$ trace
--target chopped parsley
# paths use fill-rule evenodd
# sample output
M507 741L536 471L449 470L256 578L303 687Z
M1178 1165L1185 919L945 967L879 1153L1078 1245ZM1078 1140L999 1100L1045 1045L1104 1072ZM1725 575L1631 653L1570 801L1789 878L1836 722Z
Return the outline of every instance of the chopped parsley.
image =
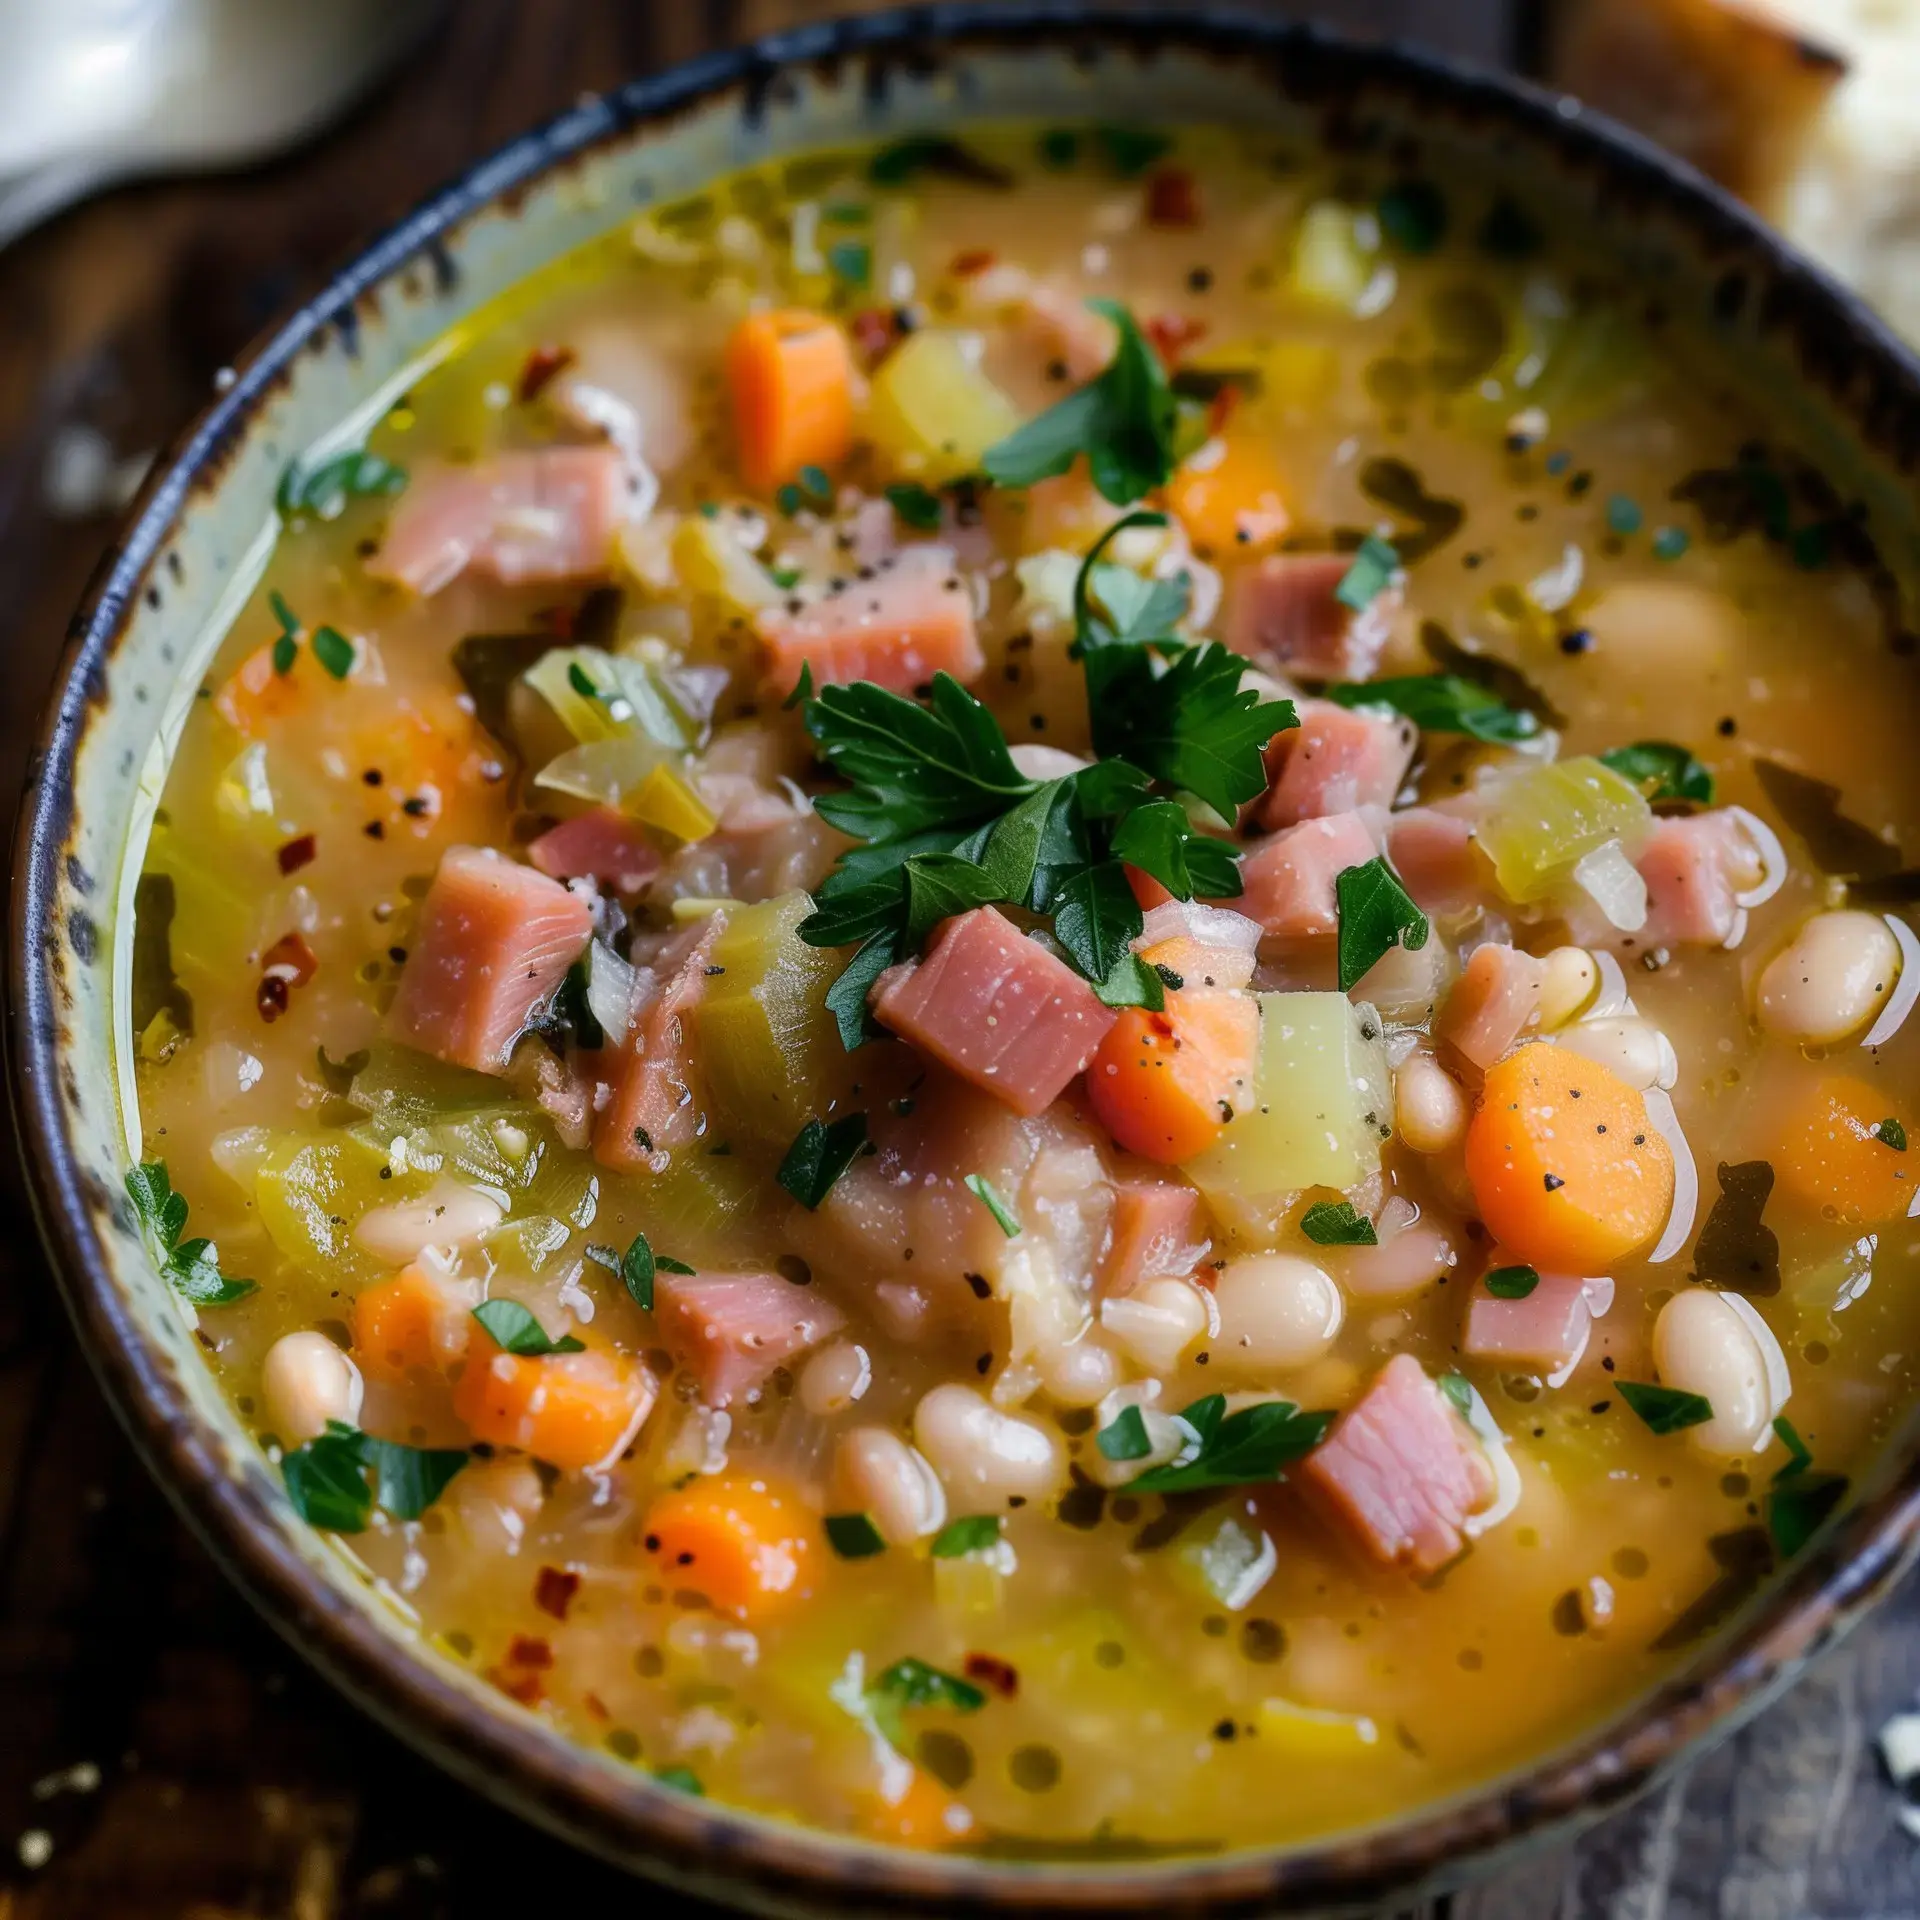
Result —
M1620 1381L1617 1386L1622 1399L1654 1434L1666 1435L1705 1423L1714 1417L1711 1404L1704 1396L1654 1384Z
M1108 162L1122 177L1133 178L1143 173L1171 151L1174 143L1169 135L1118 124L1102 124L1091 129L1094 140Z
M1334 588L1334 598L1352 611L1363 612L1391 582L1400 564L1397 552L1391 543L1369 534L1354 554L1348 570Z
M1905 1153L1908 1148L1908 1140L1903 1124L1896 1118L1889 1117L1881 1120L1873 1130L1872 1137L1896 1152Z
M1423 731L1458 733L1493 744L1507 744L1531 738L1540 731L1540 723L1532 714L1510 707L1490 691L1456 674L1435 674L1330 685L1325 696L1349 708L1383 706L1400 713Z
M338 454L308 469L295 460L285 468L276 493L276 505L283 519L303 515L326 519L335 518L350 498L391 497L404 490L408 476L404 469L381 456L361 450Z
M162 1274L176 1292L196 1306L230 1305L255 1291L257 1283L248 1279L230 1278L221 1272L215 1242L203 1237L181 1240L189 1212L187 1200L172 1187L165 1161L141 1163L126 1174L125 1187L150 1250Z
M1382 856L1358 866L1345 869L1336 877L1335 887L1338 910L1338 981L1341 992L1349 992L1386 953L1397 945L1414 952L1424 948L1430 935L1430 924Z
M1490 1270L1485 1277L1485 1284L1489 1294L1501 1300L1520 1300L1529 1297L1539 1285L1541 1275L1530 1265L1511 1265Z
M1782 1415L1772 1421L1772 1431L1788 1449L1789 1460L1772 1475L1772 1483L1776 1486L1799 1475L1813 1465L1813 1454L1791 1423Z
M852 1113L825 1125L817 1118L809 1119L789 1148L776 1174L779 1185L810 1211L817 1210L842 1175L861 1153L871 1151L866 1114Z
M1464 1375L1450 1371L1439 1376L1436 1385L1462 1417L1470 1416L1473 1410L1474 1398L1473 1389Z
M830 243L825 255L829 269L836 278L852 287L863 289L870 284L872 265L872 247L868 241L845 239Z
M645 1233L637 1233L623 1255L606 1259L606 1263L616 1269L628 1293L642 1310L652 1311L654 1304L654 1283L657 1272L691 1275L695 1270L681 1261L654 1252Z
M465 1449L425 1449L377 1439L344 1422L330 1421L324 1434L285 1455L280 1465L288 1496L299 1516L313 1526L336 1533L364 1532L375 1506L397 1521L418 1520L471 1458Z
M999 164L989 161L950 136L925 134L908 136L879 149L868 162L868 180L883 186L900 186L923 174L934 174L977 185L1003 189L1014 185L1014 175Z
M840 1558L852 1560L873 1557L885 1551L886 1542L872 1518L864 1512L825 1515L823 1526L830 1545Z
M889 1665L866 1689L866 1697L884 1731L889 1722L897 1732L899 1712L905 1708L939 1707L962 1713L976 1712L986 1705L987 1694L970 1682L911 1656Z
M929 1546L929 1553L936 1558L957 1558L970 1553L985 1551L997 1544L1001 1536L1001 1521L998 1515L967 1515L949 1522L936 1533Z
M1671 742L1651 740L1614 748L1598 756L1602 762L1639 787L1651 803L1672 802L1711 806L1716 788L1712 773L1686 748Z
M273 641L271 651L271 661L275 674L283 677L291 672L298 658L298 644L296 636L292 632L283 631Z
M1269 1483L1278 1478L1283 1467L1307 1454L1322 1438L1335 1417L1331 1411L1306 1412L1284 1399L1260 1402L1227 1414L1225 1395L1213 1394L1189 1406L1177 1416L1191 1432L1190 1451L1183 1448L1184 1458L1146 1471L1130 1483L1129 1491L1166 1493Z
M1766 1501L1768 1530L1777 1551L1784 1560L1798 1553L1840 1505L1850 1486L1846 1476L1833 1473L1802 1470L1773 1488Z
M810 661L802 660L800 672L793 690L781 701L782 711L789 711L802 706L814 696L814 685Z
M549 1337L534 1314L523 1303L503 1298L489 1300L472 1309L472 1318L478 1322L501 1349L522 1358L581 1352L585 1350L583 1343L570 1334L556 1341Z
M357 655L352 642L330 625L323 625L311 634L309 645L314 657L328 674L336 680L344 680L352 673Z
M1333 1202L1321 1202L1309 1207L1301 1218L1301 1229L1307 1239L1317 1245L1334 1246L1374 1246L1379 1243L1373 1221L1357 1212L1350 1202L1342 1200Z
M990 1182L982 1175L975 1173L965 1176L964 1184L986 1208L1007 1239L1018 1236L1022 1230L1020 1221Z
M705 1797L705 1789L700 1779L690 1768L677 1765L656 1770L653 1776L658 1785L696 1797Z
M1135 1404L1123 1408L1111 1423L1099 1430L1096 1436L1096 1446L1103 1458L1115 1462L1127 1462L1147 1457L1152 1452L1152 1443L1141 1408Z
M920 531L936 531L942 523L942 506L938 495L917 482L897 482L886 486L885 495L898 518L906 525Z

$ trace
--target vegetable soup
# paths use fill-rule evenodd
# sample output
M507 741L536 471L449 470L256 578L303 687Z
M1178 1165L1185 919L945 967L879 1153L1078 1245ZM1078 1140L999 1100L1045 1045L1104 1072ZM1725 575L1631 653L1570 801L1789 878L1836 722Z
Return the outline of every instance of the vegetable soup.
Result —
M128 1191L185 1312L307 1522L330 1533L432 1645L577 1738L686 1791L913 1848L1122 1857L1303 1839L1388 1818L1530 1761L1620 1709L1731 1617L1832 1515L1914 1395L1915 945L1900 841L1920 842L1904 601L1870 519L1640 287L1575 262L1520 199L1229 136L1081 128L922 138L749 172L599 240L461 325L399 400L288 467L268 564L190 701L139 879L132 984L142 1155Z

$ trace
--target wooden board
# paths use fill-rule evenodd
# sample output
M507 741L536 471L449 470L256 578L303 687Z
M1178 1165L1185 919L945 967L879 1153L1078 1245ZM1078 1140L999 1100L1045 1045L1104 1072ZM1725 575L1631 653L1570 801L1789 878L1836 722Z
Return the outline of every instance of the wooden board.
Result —
M41 1265L9 1152L0 1186L0 1655L0 1920L328 1920L627 1910L691 1918L693 1910L636 1888L455 1788L331 1695L242 1605L172 1514L100 1403ZM88 471L147 453L195 410L224 359L370 231L466 162L579 93L735 38L827 11L787 0L463 0L427 53L350 120L306 151L242 178L135 186L75 211L0 257L0 643L11 695L0 709L0 783L16 791L25 741L69 615L112 523L109 515L52 511L47 488L78 494ZM1892 1607L1750 1732L1667 1792L1588 1838L1428 1911L1419 1920L1906 1920L1920 1916L1920 1855L1894 1825L1894 1795L1876 1774L1869 1735L1920 1687L1920 1584L1910 1584ZM1378 0L1332 11L1370 30L1418 32L1487 59L1502 52L1506 22L1500 0Z

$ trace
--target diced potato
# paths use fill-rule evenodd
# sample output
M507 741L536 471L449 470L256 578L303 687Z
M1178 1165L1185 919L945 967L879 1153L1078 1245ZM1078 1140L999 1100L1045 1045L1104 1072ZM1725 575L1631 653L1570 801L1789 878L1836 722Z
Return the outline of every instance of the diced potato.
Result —
M1225 1229L1244 1240L1275 1235L1298 1193L1309 1187L1348 1190L1378 1169L1381 1144L1390 1135L1391 1085L1379 1018L1372 1007L1329 991L1257 994L1261 1016L1254 1096L1230 1121L1213 1147L1184 1167Z
M1522 905L1543 901L1566 887L1578 862L1614 839L1633 850L1652 824L1647 800L1630 781L1594 757L1582 756L1531 769L1496 787L1479 830L1480 845L1493 863L1497 883L1508 898Z
M898 471L937 483L977 471L987 450L1022 423L1013 402L984 374L961 334L925 329L912 335L883 363L873 379L866 432L881 456Z
M700 731L700 719L683 711L650 663L626 654L613 654L597 647L575 646L550 649L523 677L540 694L576 741L592 743L637 733L668 748L692 746Z
M717 818L676 768L665 763L654 766L635 791L625 797L626 810L645 824L653 826L687 843L707 838L717 827Z
M812 909L806 894L796 893L731 911L711 953L711 965L717 968L695 1010L696 1042L717 1127L728 1137L785 1149L809 1117L829 1118L845 1098L853 1077L852 1058L844 1049L824 997L845 963L841 953L805 945L794 931Z
M766 1177L750 1158L730 1151L731 1143L713 1129L708 1136L673 1154L665 1171L627 1177L601 1176L601 1187L608 1201L638 1220L658 1251L691 1261L729 1233L738 1233L765 1204Z
M1180 1577L1200 1600L1216 1604L1231 1612L1243 1610L1262 1590L1278 1566L1278 1554L1271 1536L1249 1521L1228 1512L1203 1516L1189 1528L1176 1545L1174 1564Z
M1291 284L1304 298L1352 312L1373 278L1379 239L1362 224L1372 219L1364 211L1336 201L1319 201L1308 207L1295 234L1291 268Z
M682 520L673 537L672 554L682 586L696 593L714 596L734 611L748 614L780 604L787 595L723 520L695 512Z

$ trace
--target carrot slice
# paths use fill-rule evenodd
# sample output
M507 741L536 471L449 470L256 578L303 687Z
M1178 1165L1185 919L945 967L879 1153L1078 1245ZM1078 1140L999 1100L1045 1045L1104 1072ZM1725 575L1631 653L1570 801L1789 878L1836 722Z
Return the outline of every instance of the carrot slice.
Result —
M645 1517L644 1546L667 1580L705 1595L716 1609L745 1618L765 1617L805 1597L811 1590L808 1572L818 1521L794 1497L759 1477L723 1476L698 1479L657 1499Z
M477 1440L521 1449L562 1470L582 1470L608 1463L624 1449L650 1412L657 1386L651 1373L636 1359L603 1349L532 1357L507 1354L476 1326L453 1397L455 1410Z
M859 1813L862 1830L875 1839L895 1845L926 1850L949 1846L973 1827L972 1814L926 1770L916 1767L899 1797L890 1800L877 1791L860 1795Z
M466 1341L465 1310L416 1262L388 1279L364 1288L351 1306L354 1358L368 1378L398 1383L415 1376L442 1372L461 1357Z
M1643 1097L1604 1067L1562 1048L1535 1042L1497 1062L1486 1074L1482 1103L1470 1125L1465 1154L1467 1172L1482 1219L1517 1260L1544 1270L1595 1275L1658 1233L1669 1213L1675 1180L1671 1149L1650 1123Z
M250 653L213 697L216 710L236 731L249 740L259 739L276 723L298 710L304 697L296 678L302 664L298 658L285 674L275 669L273 645L265 645Z
M1097 1117L1117 1144L1150 1159L1169 1164L1187 1160L1211 1146L1251 1084L1260 1027L1256 1001L1238 992L1197 988L1167 993L1164 1011L1126 1008L1104 1038L1087 1070L1087 1093Z
M1920 1147L1911 1122L1892 1106L1886 1093L1859 1078L1838 1075L1825 1077L1788 1103L1772 1159L1783 1189L1849 1225L1877 1223L1905 1215L1914 1204L1916 1174L1908 1151L1894 1147L1880 1130L1891 1120L1887 1133Z
M726 348L725 369L731 397L740 470L749 487L764 492L794 479L803 466L833 467L845 458L852 440L852 359L845 335L832 320L808 309L753 313L737 324Z
M1230 432L1200 450L1176 471L1166 489L1167 504L1180 520L1195 548L1217 557L1252 552L1277 540L1292 524L1286 501L1286 483L1278 467L1271 434L1256 430Z

